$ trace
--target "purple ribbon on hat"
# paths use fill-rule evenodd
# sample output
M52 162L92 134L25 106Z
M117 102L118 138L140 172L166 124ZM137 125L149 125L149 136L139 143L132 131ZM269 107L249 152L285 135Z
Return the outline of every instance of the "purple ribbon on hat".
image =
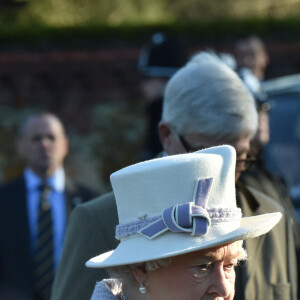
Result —
M188 232L195 236L204 235L206 234L211 223L209 215L206 209L206 205L208 198L213 178L208 178L204 179L200 179L197 184L194 202L190 202L181 204L178 204L164 210L161 218L145 227L138 232L150 239L154 238L169 230L173 232Z

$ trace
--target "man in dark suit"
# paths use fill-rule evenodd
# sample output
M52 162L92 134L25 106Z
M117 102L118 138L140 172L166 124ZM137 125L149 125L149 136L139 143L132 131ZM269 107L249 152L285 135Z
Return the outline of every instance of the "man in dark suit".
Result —
M17 142L19 154L25 159L26 167L22 176L2 185L0 189L0 299L49 299L54 273L58 264L62 250L68 216L73 207L80 203L92 198L97 194L83 186L75 183L65 174L63 163L68 151L68 142L63 125L57 117L49 113L41 113L31 116L21 125ZM45 270L37 276L36 256L43 251L49 251L42 249L38 249L41 235L40 227L41 185L47 186L47 197L43 200L46 206L45 212L50 216L48 229L43 228L44 232L50 232L48 237L50 248L49 253L43 262L47 261L50 256L50 266L45 267L51 270L49 275ZM42 287L37 287L37 280L43 280L43 288L47 287L48 293L36 291ZM42 276L48 276L47 280Z

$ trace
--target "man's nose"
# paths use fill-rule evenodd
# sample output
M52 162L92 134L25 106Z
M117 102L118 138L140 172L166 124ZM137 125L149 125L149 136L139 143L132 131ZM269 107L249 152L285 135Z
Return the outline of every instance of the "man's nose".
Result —
M51 145L51 140L50 139L46 137L42 137L40 140L40 145L44 147L47 147Z

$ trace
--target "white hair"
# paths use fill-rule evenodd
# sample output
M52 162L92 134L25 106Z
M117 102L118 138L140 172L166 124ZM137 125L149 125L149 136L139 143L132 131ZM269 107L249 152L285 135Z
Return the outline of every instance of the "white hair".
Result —
M253 137L257 129L258 120L254 98L244 85L238 75L216 56L213 53L203 52L192 57L188 63L177 72L174 75L169 81L166 87L164 96L163 107L162 120L168 123L174 131L178 134L198 133L208 137L212 137L216 140L221 141L225 138L234 140L244 135Z
M163 258L165 259L160 259L156 260L133 264L129 265L122 265L120 266L107 268L107 272L109 273L110 277L115 279L118 280L114 282L113 291L114 295L116 295L122 290L123 286L124 285L129 286L132 290L136 290L137 291L139 286L133 274L132 270L141 267L145 268L146 271L155 270L168 265L171 264L172 258Z
M141 267L148 271L153 271L167 266L172 263L172 257L167 257L169 258L165 258L144 262L138 263L107 268L108 274L109 272L110 277L116 279L118 284L115 284L114 286L116 293L121 291L123 285L128 286L134 290L138 290L138 284L133 274L133 270ZM246 251L243 246L243 240L238 240L237 242L239 246L239 255L236 257L239 263L248 259Z
M135 280L132 273L132 269L143 267L148 271L153 270L155 270L168 265L171 264L172 258L162 258L164 259L160 259L139 263L137 263L129 265L125 265L114 267L107 268L108 273L111 277L120 279L123 282L130 282L132 285L135 281Z

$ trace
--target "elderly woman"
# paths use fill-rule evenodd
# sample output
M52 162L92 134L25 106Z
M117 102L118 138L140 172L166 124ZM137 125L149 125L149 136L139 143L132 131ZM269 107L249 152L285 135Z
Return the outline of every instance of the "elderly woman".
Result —
M235 267L241 259L246 259L246 253L242 246L242 240L259 236L271 230L281 219L281 213L274 213L242 218L240 209L236 207L235 190L235 172L236 152L231 146L219 146L188 154L170 156L144 162L123 169L111 175L111 180L117 203L119 218L119 224L116 229L116 237L121 242L116 249L93 258L85 264L89 267L107 268L112 278L97 283L91 299L125 299L132 300L141 299L158 300L234 299Z

